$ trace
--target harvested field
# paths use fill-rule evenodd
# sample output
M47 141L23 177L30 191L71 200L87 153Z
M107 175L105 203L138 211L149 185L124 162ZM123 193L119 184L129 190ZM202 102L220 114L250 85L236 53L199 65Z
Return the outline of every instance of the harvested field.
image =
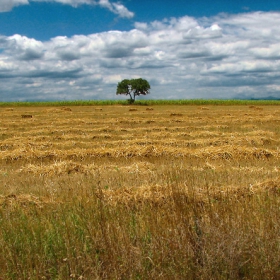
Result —
M117 106L29 107L0 108L0 270L4 279L280 279L279 261L280 199L280 111L279 106L214 106L200 107L194 106L156 105L151 108L143 106Z

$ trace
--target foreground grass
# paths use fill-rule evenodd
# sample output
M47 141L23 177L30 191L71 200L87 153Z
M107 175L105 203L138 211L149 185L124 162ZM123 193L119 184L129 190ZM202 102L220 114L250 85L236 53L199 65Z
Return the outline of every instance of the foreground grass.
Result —
M1 108L0 114L0 278L7 279L280 279L280 211L280 177L279 128L280 116L279 107L275 106L164 106L159 105L152 108L114 106L90 107L27 107ZM23 114L33 118L22 118Z
M276 279L280 277L279 257L280 253L279 240L280 223L279 218L279 181L276 188L258 193L243 192L236 194L230 192L226 195L215 195L211 192L202 199L193 189L183 190L173 180L167 188L161 189L161 198L151 196L147 199L136 197L128 202L122 201L114 204L106 195L106 189L102 188L97 178L87 178L93 183L90 189L88 182L74 190L69 190L64 186L63 194L58 195L53 202L44 203L31 197L11 196L4 199L0 214L1 240L0 255L0 269L5 279ZM176 173L166 176L171 180Z

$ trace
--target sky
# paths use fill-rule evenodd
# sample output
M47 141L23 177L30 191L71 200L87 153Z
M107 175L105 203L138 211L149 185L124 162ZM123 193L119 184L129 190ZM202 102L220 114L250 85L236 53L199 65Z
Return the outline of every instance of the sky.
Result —
M142 99L243 99L258 98L263 99L280 98L280 0L274 0L174 0L61 0L0 0L0 101L97 100L127 99L127 97L116 95L117 83L124 79L144 78L152 85L150 95L138 97Z

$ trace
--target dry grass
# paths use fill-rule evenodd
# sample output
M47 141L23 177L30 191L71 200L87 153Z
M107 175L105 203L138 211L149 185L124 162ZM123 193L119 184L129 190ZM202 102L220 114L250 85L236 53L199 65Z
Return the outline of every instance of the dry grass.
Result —
M17 107L12 110L0 108L0 272L3 279L280 279L279 258L280 156L279 149L280 107L216 106L198 108L194 106L157 106L152 108L115 106L91 107ZM22 118L21 115L32 115L32 118Z
M23 118L32 118L32 115L28 115L25 114L20 116Z

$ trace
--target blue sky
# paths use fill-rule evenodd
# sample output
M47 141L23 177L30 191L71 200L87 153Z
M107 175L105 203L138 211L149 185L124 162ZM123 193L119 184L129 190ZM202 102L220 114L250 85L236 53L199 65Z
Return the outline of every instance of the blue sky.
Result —
M145 78L150 82L152 88L150 98L182 99L189 98L280 98L280 30L280 0L265 1L239 0L234 1L180 0L173 1L147 0L125 0L121 1L107 0L0 0L0 101L49 100L106 99L123 98L115 95L117 82L123 79L140 77Z

